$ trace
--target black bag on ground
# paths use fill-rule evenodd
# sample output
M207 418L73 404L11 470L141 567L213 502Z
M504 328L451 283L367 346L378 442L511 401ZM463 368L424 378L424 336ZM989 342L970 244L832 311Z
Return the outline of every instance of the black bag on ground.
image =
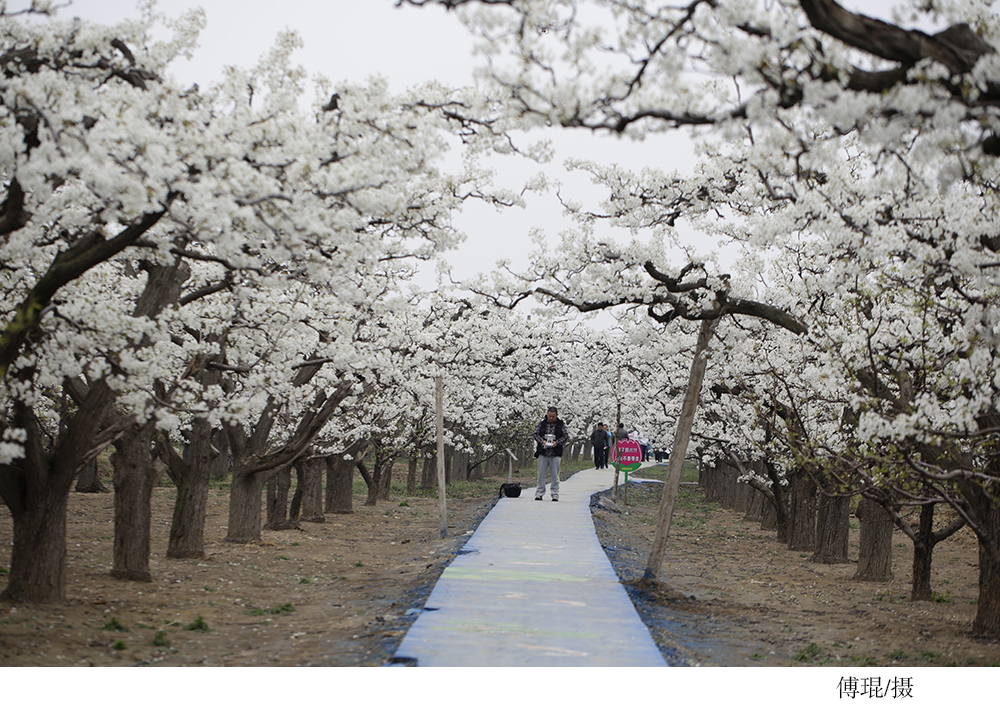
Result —
M513 483L505 483L501 484L500 489L499 497L518 498L521 494L521 485L518 481Z

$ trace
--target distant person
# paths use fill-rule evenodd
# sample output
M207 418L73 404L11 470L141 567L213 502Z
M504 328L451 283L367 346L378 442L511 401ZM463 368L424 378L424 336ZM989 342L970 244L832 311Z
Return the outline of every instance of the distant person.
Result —
M609 441L609 435L607 430L607 426L603 423L599 423L593 432L591 438L594 454L595 468L600 469L607 468L608 463Z
M617 439L620 440L628 439L629 435L623 423L620 423L617 432Z
M536 428L534 436L537 445L535 455L538 460L538 476L535 500L539 501L543 500L547 476L551 475L550 494L552 501L558 501L559 491L559 472L563 446L568 440L568 436L564 422L558 418L558 413L556 407L549 407L545 417Z

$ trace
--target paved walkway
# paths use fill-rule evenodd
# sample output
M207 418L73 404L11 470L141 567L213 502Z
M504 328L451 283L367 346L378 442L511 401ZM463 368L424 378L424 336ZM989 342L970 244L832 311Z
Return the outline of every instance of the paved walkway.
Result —
M665 661L639 617L598 541L589 510L590 495L613 485L613 469L580 471L561 484L559 503L534 501L534 488L524 490L519 498L501 498L436 584L422 612L399 645L393 662L427 667L598 666L622 667L667 666Z

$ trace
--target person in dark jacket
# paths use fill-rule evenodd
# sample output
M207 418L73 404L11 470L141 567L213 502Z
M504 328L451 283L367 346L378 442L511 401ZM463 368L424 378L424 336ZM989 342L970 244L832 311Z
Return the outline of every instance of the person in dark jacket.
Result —
M556 407L549 407L545 418L540 422L535 431L536 451L535 455L538 460L538 476L535 500L542 500L544 495L547 476L551 475L550 494L552 501L558 501L559 495L559 470L564 444L569 440L565 425L558 417L558 413Z
M597 427L592 434L591 438L594 454L595 468L600 469L607 468L608 463L609 441L609 435L605 423L599 423Z

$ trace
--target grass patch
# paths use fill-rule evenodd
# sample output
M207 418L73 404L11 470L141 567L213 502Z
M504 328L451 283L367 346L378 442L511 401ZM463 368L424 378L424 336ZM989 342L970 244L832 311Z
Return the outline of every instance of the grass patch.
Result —
M150 645L158 647L168 647L171 645L165 630L158 630L150 642Z
M822 655L821 649L814 643L810 643L810 644L796 653L793 657L794 660L801 662L806 662L815 660Z
M290 603L280 605L265 609L254 609L247 613L254 616L275 615L280 615L293 613L295 609L294 605Z
M184 630L202 632L209 632L210 630L208 625L200 615L195 620L186 626L184 626Z
M123 632L127 632L130 630L122 624L116 617L111 617L105 624L100 627L101 630Z
M124 641L119 639L112 644L112 648L119 651L127 649L127 645Z

